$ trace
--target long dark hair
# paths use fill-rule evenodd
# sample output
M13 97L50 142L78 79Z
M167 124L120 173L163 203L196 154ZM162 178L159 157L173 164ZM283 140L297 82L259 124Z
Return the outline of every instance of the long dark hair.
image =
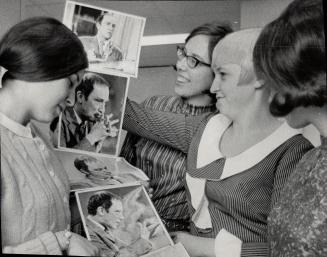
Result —
M3 81L9 78L27 81L31 82L46 81L61 79L88 67L88 60L82 44L75 34L59 21L53 18L45 17L34 17L22 21L11 28L3 37L0 42L0 66L4 67L7 71L3 78Z

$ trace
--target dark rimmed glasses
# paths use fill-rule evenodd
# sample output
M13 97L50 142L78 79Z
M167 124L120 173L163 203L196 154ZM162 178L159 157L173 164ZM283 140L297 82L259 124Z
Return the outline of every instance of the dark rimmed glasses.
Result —
M211 67L211 64L206 63L199 60L196 57L188 55L187 54L185 50L185 47L179 46L177 46L177 56L178 60L183 60L181 59L186 58L186 62L189 68L193 68L192 69L196 67L200 64L205 65L203 66Z

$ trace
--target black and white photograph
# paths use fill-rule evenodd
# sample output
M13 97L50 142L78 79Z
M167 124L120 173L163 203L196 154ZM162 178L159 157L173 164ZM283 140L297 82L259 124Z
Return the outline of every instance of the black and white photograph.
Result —
M80 83L75 90L75 105L69 106L62 110L61 115L53 119L50 125L52 137L53 145L61 149L66 148L72 149L78 151L83 151L113 155L117 155L125 105L127 94L129 78L91 72L86 72L83 77Z
M71 191L108 185L120 185L125 183L138 182L145 182L149 180L143 171L131 165L122 158L119 157L101 156L94 154L83 154L72 152L59 150L54 152L62 163L68 174Z
M155 210L147 193L143 186L130 184L132 185L126 185L106 187L88 190L78 191L75 193L87 238L100 249L101 256L114 256L118 253L121 256L141 256L169 245L174 245Z
M146 20L146 18L119 12L114 10L106 9L91 5L78 3L78 2L67 1L63 20L65 25L72 29L73 32L77 34L83 45L88 57L89 63L89 69L95 71L104 73L117 74L128 76L137 77L142 37Z
M327 0L247 0L143 1L77 0L0 0L0 59L1 251L5 254L123 257L261 257L304 256L327 257L327 108L325 18Z

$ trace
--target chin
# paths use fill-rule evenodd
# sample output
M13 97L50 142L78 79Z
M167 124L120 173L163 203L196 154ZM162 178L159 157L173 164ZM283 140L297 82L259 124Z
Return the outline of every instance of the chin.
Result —
M290 119L286 119L287 122L289 126L295 129L300 129L305 127L309 125L311 124L308 122L303 121L299 120Z
M311 124L310 123L305 117L306 116L301 114L301 113L296 112L292 112L285 117L285 118L289 126L293 127L291 128L299 129L307 126Z

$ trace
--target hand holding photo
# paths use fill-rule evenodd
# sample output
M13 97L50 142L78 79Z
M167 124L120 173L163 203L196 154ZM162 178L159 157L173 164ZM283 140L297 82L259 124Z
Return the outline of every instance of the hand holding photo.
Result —
M143 186L135 184L128 184L130 185L111 186L75 192L78 205L84 228L88 239L101 250L101 254L110 256L119 252L119 256L143 256L143 255L173 244L169 236L149 198Z

